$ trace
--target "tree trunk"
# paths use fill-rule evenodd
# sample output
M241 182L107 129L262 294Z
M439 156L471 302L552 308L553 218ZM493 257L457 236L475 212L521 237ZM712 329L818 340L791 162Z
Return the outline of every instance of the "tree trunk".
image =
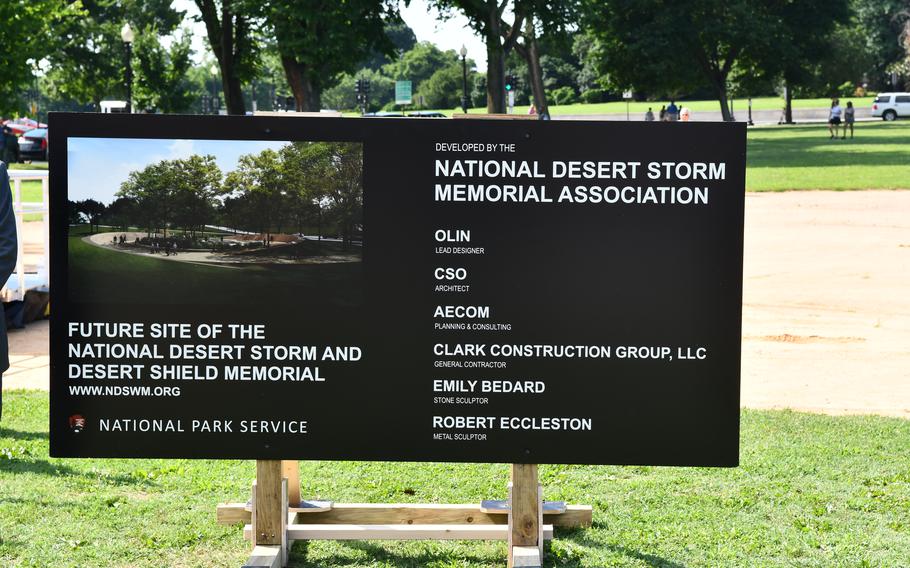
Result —
M540 63L540 57L533 24L533 17L528 17L526 21L524 34L525 44L526 45L522 46L516 43L515 48L527 63L535 108L540 116L548 115L548 105L542 77L542 69Z
M504 78L504 52L501 40L501 24L500 17L496 2L492 2L488 15L489 18L486 37L487 51L487 112L491 114L502 114L506 113Z
M792 109L792 91L790 87L790 83L787 81L784 86L785 104L785 124L793 124Z
M292 90L295 100L295 107L298 112L304 111L317 112L321 109L321 93L313 84L308 76L306 67L298 62L292 57L282 55L281 59L288 83Z
M234 23L230 0L222 0L221 15L222 32L220 40L221 45L219 62L221 67L222 87L225 98L225 105L229 114L236 115L245 115L245 109L240 82L235 73L236 67L234 48Z
M222 79L222 90L225 97L225 103L228 113L241 115L245 114L245 105L243 100L240 80L236 75L236 62L238 55L235 51L235 34L234 15L231 9L231 0L222 0L220 11L220 15L214 0L196 0L196 4L200 11L212 51L218 61ZM243 27L243 22L238 18L237 25Z
M726 76L721 77L717 77L714 82L714 88L720 104L722 115L722 120L726 122L728 121L732 121L732 116L730 112L728 95L726 85Z
M232 61L228 71L222 70L223 84L223 89L225 97L227 112L232 115L246 115L245 103L243 97L242 88L240 80L233 76L228 77L228 73L233 74L234 68Z

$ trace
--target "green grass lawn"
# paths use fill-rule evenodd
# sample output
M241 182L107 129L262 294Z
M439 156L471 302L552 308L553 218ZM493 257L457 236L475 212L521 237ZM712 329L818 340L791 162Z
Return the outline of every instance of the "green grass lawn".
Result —
M40 204L42 200L42 185L40 181L31 180L21 181L21 198L24 203L36 203ZM43 216L39 213L28 213L23 216L23 221L40 221Z
M788 412L742 412L742 466L732 469L578 466L540 466L547 498L594 505L594 527L586 530L559 530L548 551L547 566L668 568L721 567L910 567L910 421L875 417L830 417ZM239 528L216 525L213 509L218 502L247 500L254 472L253 461L48 459L47 394L33 391L6 392L0 438L0 565L15 567L185 567L240 566L249 551ZM506 464L300 462L304 495L347 502L478 502L484 498L505 498ZM478 568L504 564L504 543L431 542L313 542L294 545L291 567Z
M855 139L830 140L827 125L782 126L750 129L748 133L747 164L747 189L753 191L775 191L799 189L826 189L839 190L862 189L910 189L910 120L891 123L879 122L863 122L856 124Z
M31 163L21 163L9 164L8 166L10 170L48 170L48 162L33 162Z

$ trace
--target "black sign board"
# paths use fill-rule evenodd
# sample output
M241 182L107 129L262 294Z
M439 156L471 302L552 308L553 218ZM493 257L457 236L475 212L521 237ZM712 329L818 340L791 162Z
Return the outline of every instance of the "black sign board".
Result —
M738 444L745 138L744 124L372 119L53 114L52 199L51 454L62 457L160 457L389 460L733 466L738 463Z

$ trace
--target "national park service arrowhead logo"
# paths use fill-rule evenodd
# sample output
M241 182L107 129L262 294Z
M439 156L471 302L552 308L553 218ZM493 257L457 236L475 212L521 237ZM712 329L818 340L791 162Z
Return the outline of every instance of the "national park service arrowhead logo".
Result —
M69 425L72 430L76 433L81 432L86 426L86 419L82 415L78 414L74 414L69 417Z

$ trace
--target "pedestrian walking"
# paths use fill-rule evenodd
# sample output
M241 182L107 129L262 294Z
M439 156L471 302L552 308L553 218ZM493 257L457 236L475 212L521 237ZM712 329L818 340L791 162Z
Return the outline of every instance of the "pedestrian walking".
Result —
M844 110L844 119L843 134L842 139L846 139L847 128L849 128L850 132L850 138L853 139L854 135L855 109L853 106L852 101L848 101L845 109Z
M646 121L650 122L655 120L654 114L651 107L649 107L645 115L645 121Z
M678 120L679 108L675 104L675 102L671 100L670 104L667 108L667 117L670 122L674 122Z
M842 108L840 107L838 99L833 99L830 110L828 123L829 127L830 139L836 139L838 132L841 122Z
M663 122L667 120L666 115L666 106L662 105L660 110L659 111L659 121Z

